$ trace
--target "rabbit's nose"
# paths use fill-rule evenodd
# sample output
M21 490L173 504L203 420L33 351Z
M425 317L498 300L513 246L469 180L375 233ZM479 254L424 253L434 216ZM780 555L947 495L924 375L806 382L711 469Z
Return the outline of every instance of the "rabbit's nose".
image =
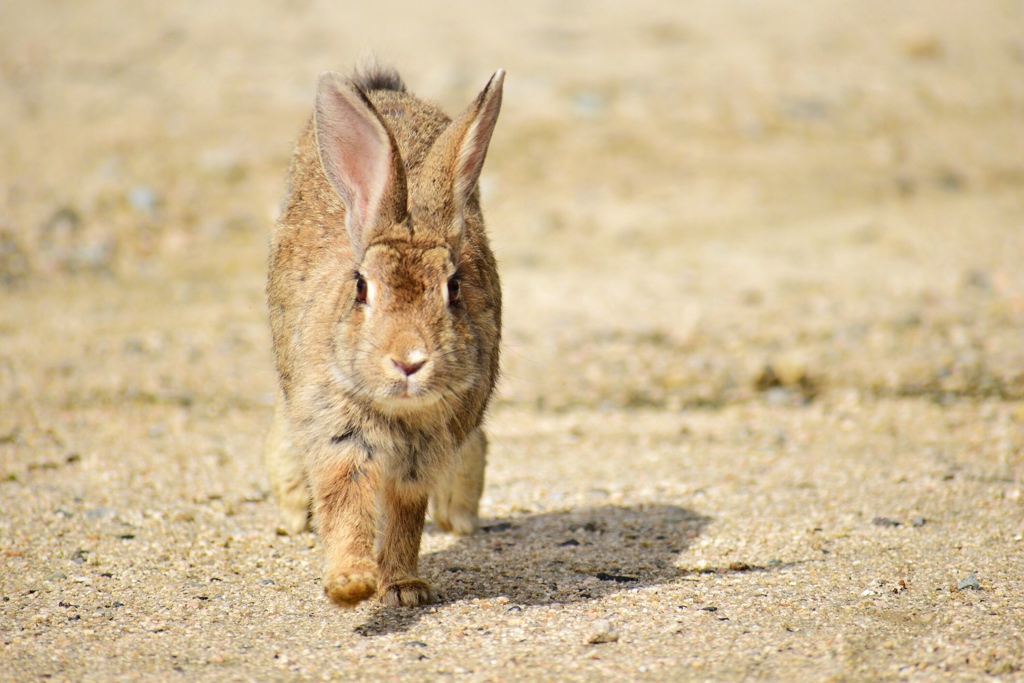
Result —
M427 362L425 358L411 361L407 360L405 361L392 358L392 363L407 377L411 376L423 367Z

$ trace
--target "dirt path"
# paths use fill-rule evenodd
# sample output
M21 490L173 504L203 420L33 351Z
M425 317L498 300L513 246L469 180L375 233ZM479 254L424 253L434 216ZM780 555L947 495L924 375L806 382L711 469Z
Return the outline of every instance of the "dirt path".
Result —
M1024 668L1024 5L1006 1L703 3L529 1L518 11L445 0L429 8L388 1L358 10L312 1L149 4L86 1L0 5L0 512L0 660L5 680L835 680L1021 680ZM493 441L480 535L460 540L428 526L420 563L443 597L428 609L337 611L321 596L316 538L277 536L260 455L274 388L263 294L266 241L293 139L309 114L315 78L325 68L345 69L370 47L395 62L413 89L457 111L499 66L508 69L505 103L481 187L507 294L504 381L489 423Z

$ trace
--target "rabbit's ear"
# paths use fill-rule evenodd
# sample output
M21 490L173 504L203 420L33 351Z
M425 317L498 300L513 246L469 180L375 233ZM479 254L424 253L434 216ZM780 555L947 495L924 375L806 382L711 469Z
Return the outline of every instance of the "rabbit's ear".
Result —
M418 186L417 197L424 200L424 209L452 230L448 240L456 244L460 242L464 231L463 212L475 190L501 106L505 70L498 70L472 104L448 126L432 147L425 162Z
M360 258L373 228L403 221L407 212L406 182L402 163L391 135L364 94L336 72L325 72L319 79L315 112L315 130L321 165L328 179L345 204L347 228L356 257Z
M475 101L457 121L465 130L459 145L453 188L458 209L463 209L471 194L477 185L489 144L501 108L505 70L499 70L493 76Z

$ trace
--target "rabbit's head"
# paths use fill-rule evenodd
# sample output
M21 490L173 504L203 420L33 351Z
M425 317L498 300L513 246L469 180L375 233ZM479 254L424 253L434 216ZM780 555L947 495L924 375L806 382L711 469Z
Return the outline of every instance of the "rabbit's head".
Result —
M451 412L460 410L458 398L478 386L485 396L494 380L495 350L498 311L492 293L498 287L493 263L481 263L479 241L485 238L475 189L500 107L504 72L499 71L465 112L446 126L415 169L406 169L394 136L366 94L350 81L330 71L320 77L314 121L317 148L324 175L345 206L345 225L351 250L351 269L335 283L336 291L322 294L334 299L331 367L334 381L348 395L390 413L407 413L437 408Z

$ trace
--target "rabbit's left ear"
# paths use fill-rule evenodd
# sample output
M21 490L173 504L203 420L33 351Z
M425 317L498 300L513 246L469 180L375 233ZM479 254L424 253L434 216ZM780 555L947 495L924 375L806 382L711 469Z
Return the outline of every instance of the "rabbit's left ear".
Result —
M494 128L500 111L505 70L498 70L475 100L458 118L454 120L436 141L428 154L418 185L417 197L422 200L422 207L434 220L441 219L445 227L450 229L449 242L458 245L464 232L463 213L476 188Z

